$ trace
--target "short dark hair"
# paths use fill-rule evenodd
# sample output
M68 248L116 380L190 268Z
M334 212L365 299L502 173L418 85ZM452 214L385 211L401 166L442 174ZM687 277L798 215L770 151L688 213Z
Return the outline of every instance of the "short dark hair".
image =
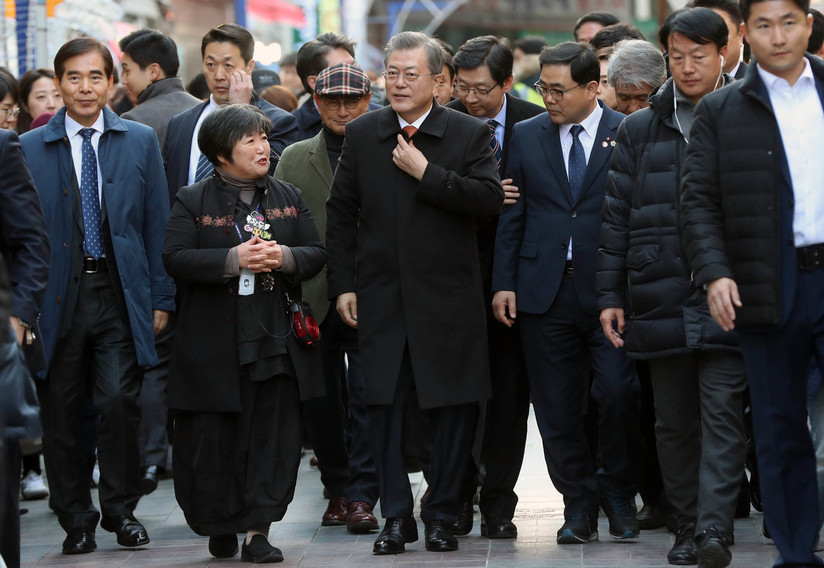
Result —
M564 42L552 47L548 46L543 49L539 57L539 63L542 70L545 65L568 65L573 80L580 85L585 85L593 81L597 83L600 81L600 63L593 48L588 43Z
M212 112L202 123L198 136L198 145L200 150L215 167L220 165L218 157L222 157L227 162L232 163L232 153L235 146L242 138L251 134L264 133L268 135L272 128L272 122L262 111L253 105L237 104L230 104Z
M176 43L170 38L158 31L145 28L133 32L120 40L119 45L122 52L130 57L143 70L153 63L157 63L166 77L175 77L179 69L179 60Z
M449 74L450 84L455 79L456 69L453 63L453 59L455 54L454 48L449 43L438 37L431 38L442 48L444 59L443 65L447 68Z
M201 48L201 52L202 58L205 57L205 50L207 46L212 43L230 43L238 47L242 58L247 65L254 57L254 38L250 32L245 28L237 24L231 23L227 23L216 27L208 31L202 39Z
M813 54L817 54L821 49L824 44L824 14L815 9L811 9L810 12L813 17L812 31L808 43L807 51Z
M734 23L740 25L743 21L740 5L738 1L734 0L693 0L684 7L700 7L720 10L730 16Z
M65 64L68 59L88 53L96 50L102 57L104 65L104 71L107 78L113 77L114 62L110 51L102 42L90 37L80 37L69 40L61 46L54 58L54 68L56 77L61 81L65 70Z
M576 41L578 41L578 34L581 27L585 24L591 22L597 23L605 27L614 24L619 23L619 19L614 14L603 11L592 11L579 18L576 23L574 29L574 36Z
M50 69L39 68L41 69L30 69L24 73L19 82L20 92L19 106L20 110L18 117L17 128L17 132L22 134L28 131L31 127L31 123L34 118L30 114L28 108L28 100L35 82L42 78L53 80L56 74Z
M513 49L520 49L526 54L539 54L540 52L548 43L545 37L537 35L528 35L518 39L513 42Z
M306 92L311 94L312 90L308 82L308 77L317 75L328 66L327 54L333 49L345 49L354 59L356 42L345 35L332 32L328 32L319 35L314 39L304 44L297 53L296 60L296 71Z
M612 47L620 41L626 39L646 40L640 30L631 24L621 22L619 23L610 25L603 28L597 32L589 42L596 51L608 47Z
M673 12L665 21L659 32L659 38L664 50L668 49L668 40L672 33L679 33L696 43L703 45L714 43L719 50L727 45L729 38L729 32L726 23L722 17L708 8L685 8Z
M202 100L210 97L210 92L204 73L201 72L194 76L186 86L186 90L193 96Z
M513 56L509 41L505 38L497 37L490 35L470 39L461 46L453 58L452 62L456 70L470 70L486 65L492 78L497 84L501 84L512 75L513 63Z
M17 104L19 100L19 84L13 75L4 67L0 67L0 99L5 99L9 94L13 100L13 103Z
M297 52L290 52L282 56L279 62L280 67L296 67L297 56Z
M740 0L740 9L744 23L748 20L750 15L751 5L766 0ZM805 15L810 13L810 0L791 0Z

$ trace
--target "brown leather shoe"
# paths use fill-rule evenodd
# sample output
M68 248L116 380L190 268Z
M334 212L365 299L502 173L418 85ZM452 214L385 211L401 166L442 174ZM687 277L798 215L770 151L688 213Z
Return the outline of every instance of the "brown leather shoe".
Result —
M322 526L341 526L347 524L347 520L346 501L344 497L332 497L322 518Z
M358 501L352 501L347 506L347 514L348 518L347 527L349 533L358 534L368 533L379 528L377 521L372 511L372 506L364 502Z

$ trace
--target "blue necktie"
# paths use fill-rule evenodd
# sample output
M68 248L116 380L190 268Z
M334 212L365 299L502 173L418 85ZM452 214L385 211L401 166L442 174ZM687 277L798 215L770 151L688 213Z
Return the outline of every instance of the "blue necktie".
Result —
M214 169L213 164L209 161L205 155L201 153L197 165L195 179L195 183L213 175Z
M581 189L586 168L586 158L582 144L579 139L579 134L584 130L581 125L577 124L572 126L570 132L573 138L572 144L569 155L568 170L568 175L573 201L576 200Z
M498 121L491 119L486 122L491 132L491 136L490 145L493 151L497 164L498 169L500 170L502 153L502 149L495 135L496 129L498 125Z
M92 258L99 259L103 254L103 248L100 230L101 216L98 189L98 171L96 157L91 139L95 131L91 128L86 128L79 131L83 137L82 148L80 192L84 226L84 249Z

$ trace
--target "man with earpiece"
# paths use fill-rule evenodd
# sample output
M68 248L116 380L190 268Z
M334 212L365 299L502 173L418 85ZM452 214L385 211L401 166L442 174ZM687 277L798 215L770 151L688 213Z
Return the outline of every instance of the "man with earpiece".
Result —
M721 16L706 8L693 8L674 12L660 29L660 43L667 47L672 77L650 96L650 106L627 117L619 130L607 184L597 271L600 317L604 333L616 348L625 346L628 356L649 361L656 415L657 448L666 491L679 525L675 543L667 556L669 564L722 568L730 564L734 516L745 452L742 406L746 377L735 331L725 331L711 318L704 291L694 285L679 234L678 203L693 112L701 98L733 80L722 72L729 30Z

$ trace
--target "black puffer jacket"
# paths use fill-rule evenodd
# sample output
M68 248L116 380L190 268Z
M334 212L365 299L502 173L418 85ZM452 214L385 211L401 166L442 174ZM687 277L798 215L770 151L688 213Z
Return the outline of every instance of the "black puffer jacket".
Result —
M736 327L779 325L782 321L782 303L791 303L793 288L782 289L782 270L792 279L795 273L795 253L792 224L794 202L780 134L767 91L760 78L756 65L752 65L744 78L723 91L707 95L697 107L691 131L692 137L687 156L687 165L694 164L685 175L681 201L682 235L697 285L702 286L724 276L736 280L743 306L736 309ZM806 54L816 81L824 81L824 64L817 58Z
M738 349L735 333L726 333L711 319L704 292L693 285L690 278L690 269L679 238L677 205L687 143L675 123L673 98L674 88L672 78L650 97L651 107L638 111L627 117L619 129L617 144L613 153L603 209L603 221L597 268L598 308L623 307L628 315L628 326L624 336L627 353L634 358L646 359L687 352L692 349Z

